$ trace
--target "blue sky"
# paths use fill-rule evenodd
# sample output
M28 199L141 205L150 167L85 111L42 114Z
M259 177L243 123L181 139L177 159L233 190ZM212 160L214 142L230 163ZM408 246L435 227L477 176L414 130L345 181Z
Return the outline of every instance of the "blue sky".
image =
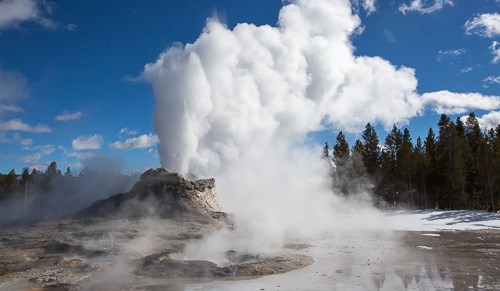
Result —
M195 42L205 26L207 18L217 18L230 29L240 22L276 26L279 11L284 4L278 0L226 1L71 1L2 0L0 5L0 171L5 173L14 168L18 173L25 166L44 168L54 159L62 170L69 166L76 172L87 163L119 161L123 171L134 171L160 165L157 149L158 140L153 125L155 101L151 83L136 80L142 73L146 64L155 62L159 54L178 42L183 44ZM429 127L434 127L441 111L455 118L474 110L485 127L498 124L500 117L500 43L500 1L491 0L375 1L353 1L353 11L360 16L362 31L350 36L355 56L379 56L396 66L413 67L418 84L417 92L424 101L419 113L401 121L400 125L409 127L415 141L418 135L425 136ZM343 128L332 125L329 130L310 134L314 142L334 141L337 132ZM383 123L375 123L382 140L386 135ZM350 141L360 136L359 131L352 129L349 135ZM472 92L476 95L458 95Z

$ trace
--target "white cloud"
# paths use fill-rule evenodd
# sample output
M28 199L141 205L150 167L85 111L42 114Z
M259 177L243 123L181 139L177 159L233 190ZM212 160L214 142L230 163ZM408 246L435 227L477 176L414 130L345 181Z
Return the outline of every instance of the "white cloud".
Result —
M57 147L58 146L50 144L44 145L31 146L33 140L29 139L24 139L20 141L23 146L23 150L33 151L37 152L33 154L20 157L17 159L19 160L30 165L31 168L38 168L38 166L32 166L35 164L39 162L42 158L55 152L55 151ZM42 170L45 167L41 166Z
M376 11L376 0L352 0L352 3L356 11L357 10L361 7L367 12L367 15L369 15Z
M81 118L83 114L82 113L81 111L77 111L75 112L64 112L56 116L54 119L58 121L66 121L75 120Z
M13 119L8 121L2 122L0 122L0 131L21 131L39 133L48 133L52 131L47 125L41 125L41 124L34 126L28 124L19 119Z
M25 163L29 164L33 164L38 162L43 156L43 155L39 153L34 153L36 154L24 156L19 158L19 160Z
M68 24L67 26L66 24L66 29L69 31L74 31L79 27L75 24Z
M376 1L374 0L364 0L363 3L363 8L368 12L366 13L370 14L376 11Z
M129 150L143 148L149 148L153 146L159 142L158 136L153 134L149 134L149 135L144 134L137 137L129 138L123 141L117 141L109 145L113 148L123 150Z
M495 110L500 108L500 96L487 96L477 93L456 93L443 90L444 91L432 92L423 94L422 96L424 104L433 107L434 111L440 114L456 114L465 113L474 109L485 110Z
M51 3L47 1L25 0L4 0L0 2L0 30L17 26L24 22L29 21L37 23L48 29L54 29L58 25L53 21L47 18L46 15L51 13L52 9Z
M41 154L45 155L49 155L55 152L56 148L56 146L51 144L46 144L48 145L40 145L29 148L32 150L36 150L40 152Z
M33 140L30 138L26 138L28 139L22 139L20 142L21 145L24 146L31 146L33 144Z
M413 0L409 5L405 3L400 6L399 11L404 14L408 12L417 12L423 14L428 14L433 13L442 9L446 6L454 6L454 0Z
M463 68L459 71L462 73L467 73L473 70L473 68L471 67L467 67Z
M478 118L479 125L484 129L488 130L492 128L496 128L500 122L500 111L492 111Z
M459 48L461 49L455 49L443 51L444 50L439 50L438 52L437 61L441 62L442 60L447 59L454 59L466 53L466 50L463 48Z
M101 148L102 146L103 141L103 137L99 135L93 135L89 136L81 136L77 138L72 141L72 146L74 150L96 150Z
M23 139L21 135L18 133L17 132L10 136L6 133L4 132L0 132L0 143L17 143L23 146L24 147L31 146L33 142L33 140L29 138Z
M16 113L23 112L23 109L15 105L11 104L7 105L8 104L0 104L0 113L5 112L11 112Z
M96 154L92 152L81 152L67 151L65 155L69 157L74 157L81 160L85 160L96 156Z
M486 77L483 81L483 83L492 84L500 84L500 75L496 75L498 76L490 76Z
M500 13L494 13L492 14L481 14L466 22L464 26L467 34L474 34L479 35L485 37L494 37L500 35Z
M138 131L136 130L131 130L127 127L120 129L119 134L120 135L134 135L138 134Z
M492 45L490 47L491 52L493 56L493 58L492 63L496 64L500 62L500 42L496 41L493 41Z

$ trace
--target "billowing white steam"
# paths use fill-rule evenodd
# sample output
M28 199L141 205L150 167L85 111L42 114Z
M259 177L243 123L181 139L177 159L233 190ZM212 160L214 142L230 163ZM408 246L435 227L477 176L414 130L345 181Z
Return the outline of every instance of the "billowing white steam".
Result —
M157 103L154 126L160 139L159 151L162 165L185 173L214 174L223 169L228 163L238 161L245 152L254 149L264 150L282 143L291 144L300 143L309 132L332 126L345 130L358 130L368 122L379 122L388 127L416 115L423 107L416 91L417 83L413 68L397 68L380 57L354 56L350 38L360 29L360 19L351 12L350 2L346 0L297 0L281 9L277 26L256 26L252 24L239 24L232 30L215 20L208 20L205 30L194 43L170 48L159 56L157 61L146 66L144 76L153 83Z
M346 202L331 194L327 163L321 160L321 148L307 143L307 134L324 128L360 129L368 122L379 122L388 127L395 123L404 121L421 111L422 103L416 91L417 82L412 69L395 67L385 60L378 57L354 56L354 49L350 39L360 30L360 19L351 12L350 2L346 0L298 0L281 8L277 27L239 24L232 30L215 20L209 20L203 32L194 43L170 48L159 56L157 61L146 66L143 76L153 83L156 102L154 125L160 141L159 150L162 166L170 170L216 177L218 190L226 210L235 214L239 231L230 238L220 233L208 239L206 243L199 246L199 253L205 254L215 247L248 248L257 246L263 248L279 245L288 237L317 234L327 229L337 229L358 226L368 227L377 220L358 214L359 221L345 221L339 213L351 209L360 209L362 202L356 202L356 207L345 207Z

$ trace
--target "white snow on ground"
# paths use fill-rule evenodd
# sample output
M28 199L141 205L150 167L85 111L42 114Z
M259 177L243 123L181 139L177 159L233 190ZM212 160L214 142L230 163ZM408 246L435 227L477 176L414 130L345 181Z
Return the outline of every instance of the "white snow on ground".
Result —
M416 246L419 248L423 249L432 250L432 247L424 246Z
M423 236L438 237L440 236L440 234L430 233L425 233L421 235Z
M416 231L430 231L453 230L500 229L500 214L490 212L482 211L459 210L455 211L429 210L400 210L398 211L385 211L384 213L387 227L391 230Z

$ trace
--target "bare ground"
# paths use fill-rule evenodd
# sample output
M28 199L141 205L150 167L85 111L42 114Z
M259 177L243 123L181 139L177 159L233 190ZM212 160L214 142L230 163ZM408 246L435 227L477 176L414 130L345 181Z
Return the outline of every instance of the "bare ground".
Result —
M228 265L220 266L208 261L184 261L173 258L169 254L181 252L187 243L199 239L224 225L201 220L186 222L160 219L126 220L86 219L47 222L28 225L4 226L0 227L0 290L211 290L347 290L500 290L500 230L428 232L357 232L328 235L306 241L292 241L279 253L272 255L238 253L228 250Z

